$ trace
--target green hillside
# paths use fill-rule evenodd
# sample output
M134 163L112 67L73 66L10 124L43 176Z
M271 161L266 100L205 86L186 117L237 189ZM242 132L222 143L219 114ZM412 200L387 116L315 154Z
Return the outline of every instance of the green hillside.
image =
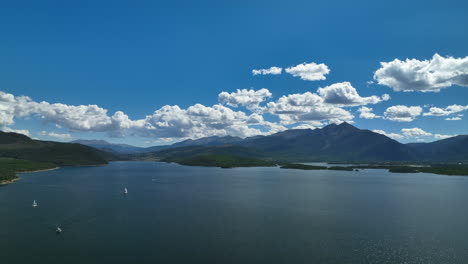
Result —
M25 160L40 162L47 162L55 164L59 166L88 165L93 165L106 164L108 159L112 158L112 155L104 152L99 151L93 148L79 144L65 143L46 141L34 140L21 134L0 132L0 157L4 157Z
M100 151L90 147L79 144L65 143L46 141L34 140L24 135L15 133L0 132L0 174L3 180L11 180L12 174L14 172L43 169L64 166L91 165L96 165L107 164L107 160L112 160L116 158L113 154Z
M0 158L0 183L13 180L17 178L16 173L20 172L29 171L42 170L49 169L57 167L54 163L37 162L4 158Z

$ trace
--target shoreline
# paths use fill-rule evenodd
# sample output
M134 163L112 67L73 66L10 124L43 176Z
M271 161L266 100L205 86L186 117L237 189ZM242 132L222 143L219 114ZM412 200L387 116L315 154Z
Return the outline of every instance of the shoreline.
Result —
M44 169L28 171L15 172L15 176L16 175L23 173L31 173L47 171L55 170L61 168L59 167L53 167L55 168ZM21 178L18 176L16 176L16 178L10 180L6 180L0 181L0 186L11 184L15 182L20 180Z
M57 170L55 169L63 168L58 166L57 167L45 169L33 170L29 171L25 171L15 172L15 176L16 175L23 173L32 173L48 171ZM21 179L20 177L16 176L16 178L10 180L6 180L0 181L0 186L11 184ZM95 165L76 165L76 167L93 166L99 166L108 165L106 164L97 164Z
M31 173L38 172L49 171L58 169L61 167L53 167L55 168L43 169L38 170L26 171L16 172L16 174L25 173Z
M21 179L20 177L16 177L16 178L10 180L6 180L0 181L0 186L7 185L15 182Z

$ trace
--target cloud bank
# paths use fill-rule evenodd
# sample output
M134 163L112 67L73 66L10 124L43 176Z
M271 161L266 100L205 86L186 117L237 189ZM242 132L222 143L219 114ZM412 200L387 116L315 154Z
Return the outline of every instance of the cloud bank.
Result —
M117 111L111 114L105 109L97 105L69 105L60 103L38 102L26 96L21 96L0 92L0 128L4 129L13 125L15 119L32 117L54 125L59 129L63 129L72 132L103 132L112 137L134 136L163 139L199 138L209 136L223 136L227 135L243 137L270 134L285 130L289 126L300 128L313 128L320 127L328 123L353 122L354 115L342 107L351 107L368 104L375 104L388 99L387 95L364 97L360 96L355 88L348 82L334 84L318 89L318 93L309 92L285 95L276 100L271 100L272 94L268 89L264 88L258 90L250 89L239 89L233 93L221 92L218 96L218 104L207 106L200 104L195 104L184 109L176 105L165 105L143 118L134 120L122 111ZM39 135L62 139L71 138L71 133L44 132ZM233 109L245 106L246 112ZM265 120L264 115L269 115L270 120ZM272 118L279 121L271 121Z
M9 128L17 118L34 118L54 125L59 129L67 130L71 132L103 132L112 137L134 136L163 139L199 138L209 136L223 136L227 135L243 137L270 134L285 130L287 126L316 128L328 123L339 123L345 121L352 123L354 116L347 110L341 107L347 107L380 102L385 99L377 96L361 97L350 83L338 83L319 89L318 93L309 92L285 95L275 101L271 100L272 94L268 89L264 88L258 90L250 89L239 89L233 93L221 92L218 96L218 104L208 106L197 104L190 106L185 109L175 105L165 105L143 118L134 120L122 111L117 111L112 114L106 109L96 105L69 105L61 103L37 102L26 96L18 96L0 91L0 128L5 129ZM73 137L70 133L49 132L43 131L40 135L64 140ZM241 106L246 108L247 112L232 109ZM266 115L279 121L265 121Z

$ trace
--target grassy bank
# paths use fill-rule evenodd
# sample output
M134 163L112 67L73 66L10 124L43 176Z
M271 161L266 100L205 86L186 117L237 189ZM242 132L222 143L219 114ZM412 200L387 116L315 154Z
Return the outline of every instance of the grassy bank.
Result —
M4 184L17 179L16 173L30 171L42 170L51 169L57 167L55 164L51 163L41 162L37 162L22 160L15 159L1 158L0 161L0 184L2 183Z

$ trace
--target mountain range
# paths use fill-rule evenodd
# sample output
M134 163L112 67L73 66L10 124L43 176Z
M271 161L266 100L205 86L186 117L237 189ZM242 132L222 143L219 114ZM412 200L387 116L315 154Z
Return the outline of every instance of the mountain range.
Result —
M213 136L194 140L187 140L170 145L145 148L140 148L128 145L120 145L108 143L104 141L92 142L77 142L104 150L111 149L114 153L127 154L141 154L159 159L171 161L179 161L199 156L214 155L230 155L271 160L292 161L317 161L340 162L468 162L468 135L461 135L429 143L415 143L403 144L384 135L364 129L359 129L345 122L338 125L331 124L322 128L312 129L292 129L270 135L249 137L244 139L230 136L222 137Z
M338 125L332 124L319 129L292 129L270 135L249 137L244 139L230 136L223 137L213 136L194 140L190 139L170 145L144 148L123 144L114 144L101 140L80 140L69 143L35 140L24 135L10 132L0 132L0 181L14 179L15 172L36 169L50 168L56 166L91 165L104 164L112 160L158 160L189 165L216 166L221 167L262 166L273 166L277 164L285 164L293 162L312 162L316 161L331 162L360 163L395 163L399 164L410 163L441 163L448 164L461 163L468 164L468 135L461 135L429 143L415 143L403 144L384 135L367 130L357 128L347 123L342 123Z
M104 140L74 140L69 143L76 143L85 145L101 150L118 154L127 154L146 153L153 152L165 149L181 147L202 145L205 146L217 146L227 144L233 144L242 140L241 138L237 137L228 136L222 137L216 136L212 136L194 140L189 139L169 145L165 145L148 147L139 147L126 144L116 144L110 143Z
M223 137L213 136L194 140L190 139L170 145L144 148L123 144L114 144L101 140L80 140L69 143L35 140L21 134L0 132L0 158L9 158L39 162L49 162L58 166L103 164L110 160L125 159L142 159L161 160L196 165L197 161L208 165L211 160L215 164L222 164L227 167L226 162L241 165L264 164L264 161L272 162L315 161L356 163L361 162L421 162L468 163L468 135L461 135L429 143L415 143L403 144L384 135L367 130L357 128L347 123L342 123L338 125L332 124L319 129L292 129L270 135L249 137L244 139L230 136ZM242 163L236 163L235 160L242 160Z

